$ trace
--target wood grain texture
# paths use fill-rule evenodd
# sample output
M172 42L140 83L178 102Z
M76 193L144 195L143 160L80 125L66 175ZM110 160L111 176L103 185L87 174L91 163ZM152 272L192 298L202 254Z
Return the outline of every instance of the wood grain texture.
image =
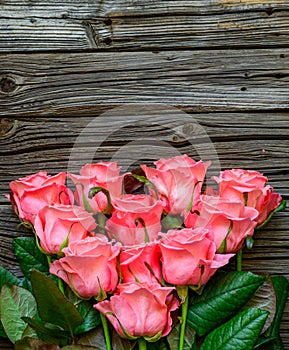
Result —
M34 1L24 0L20 2L13 0L6 0L0 4L0 51L4 52L19 51L64 50L100 50L112 49L125 50L142 49L195 48L223 48L225 42L226 47L288 47L288 5L286 1L277 0L273 1L245 0L240 1L232 0L175 1L157 1L153 0L145 1L138 0L130 1L126 0L82 1L81 7L77 1L66 0L59 2L52 0L49 7L45 1Z
M196 51L124 52L116 54L112 53L53 53L32 55L28 54L7 54L0 56L0 116L8 116L67 115L83 113L94 113L100 108L106 108L124 103L161 103L180 106L197 111L228 111L287 110L289 98L288 86L289 74L289 49L276 50L242 50Z

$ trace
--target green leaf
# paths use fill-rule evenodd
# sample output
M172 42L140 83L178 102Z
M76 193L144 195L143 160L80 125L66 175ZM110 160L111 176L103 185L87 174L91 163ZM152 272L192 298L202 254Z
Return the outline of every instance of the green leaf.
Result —
M265 349L265 348L267 349L268 345L270 348L273 344L274 341L275 343L276 338L270 337L269 338L263 337L259 337L256 343L255 344L254 349L266 350ZM273 347L272 349L274 349Z
M100 348L87 346L81 345L70 345L60 348L63 350L91 350L89 349L94 350L101 350Z
M167 346L165 341L163 338L156 342L148 343L147 344L147 350L169 350L168 346Z
M268 276L265 282L256 292L250 300L245 306L244 309L248 308L253 307L261 309L269 312L266 322L262 331L262 333L263 333L269 328L273 321L275 315L276 309L276 299L274 287L272 281L272 279Z
M165 215L161 221L163 228L166 230L172 229L181 228L183 224L183 220L180 216L176 216L166 215L166 217Z
M178 323L173 327L171 331L167 337L167 340L170 347L170 350L173 350L178 349L179 345L180 331L180 324ZM194 329L193 329L187 325L186 326L185 333L184 350L190 350L194 349L196 333Z
M1 297L0 299L0 337L4 338L8 338L6 333L3 327L1 320Z
M30 273L32 269L36 269L46 274L49 274L49 268L46 255L40 252L40 251L36 245L34 237L19 237L14 239L13 243L15 251L16 256L22 271L27 278L30 278Z
M19 286L31 292L32 294L32 286L30 280L26 277L24 277L21 281L21 282Z
M25 316L28 317L34 317L37 311L36 304L35 300L32 294L28 291L20 287L14 285L12 286L3 285L2 288L0 298L1 296L1 320L4 329L8 337L12 343L15 343L16 341L21 339L27 325L21 318Z
M264 326L268 313L259 309L251 308L241 312L226 323L212 331L205 339L199 350L252 350L258 338L258 337Z
M289 282L285 277L281 276L275 276L270 279L272 280L276 296L276 311L274 319L272 324L268 330L258 340L255 346L255 349L266 350L284 350L283 342L280 336L280 324L286 302L287 301Z
M280 325L283 314L287 299L288 296L289 284L288 280L283 276L274 276L273 275L272 280L276 295L276 312L274 320L270 330L270 335L273 336L278 336L280 331Z
M101 320L100 316L99 311L94 308L93 305L95 304L95 300L83 300L76 296L76 294L67 286L65 289L65 294L68 299L72 303L76 306L84 321L83 323L74 330L74 334L76 335L80 335L82 333L87 332L95 328L101 324Z
M106 345L102 327L99 327L95 329L86 333L78 339L77 344L80 345L91 346L96 348L97 349L106 349Z
M3 327L2 322L0 322L0 337L4 338L8 338L6 333Z
M4 284L9 285L17 285L22 287L22 281L19 279L12 273L8 270L1 266L0 267L0 291ZM0 322L0 337L5 338L7 338L7 336L2 324L2 322ZM1 318L1 305L0 307L0 320ZM1 304L1 299L0 301L0 306Z
M131 350L135 349L135 344L136 346L137 341L134 341L126 339L120 337L114 329L112 329L110 333L111 339L112 350Z
M283 350L284 348L282 340L280 336L280 325L283 313L287 299L288 295L289 281L283 276L273 276L272 279L273 284L276 295L276 311L274 319L272 324L263 337L259 338L258 345L265 341L270 343L264 347L264 344L262 344L262 350ZM273 337L273 342L268 340L272 340Z
M252 236L247 236L245 240L245 244L247 249L251 250L252 249L254 244L254 240Z
M55 343L59 345L66 345L70 343L71 339L71 334L67 331L65 331L56 326L52 324L45 323L41 320L36 318L37 319L33 319L29 317L23 317L22 319L32 327L37 333L40 340L51 343Z
M77 308L79 312L84 320L85 321L74 330L74 334L77 335L91 330L95 328L100 325L101 321L99 313L93 306L92 302L88 301L81 301L77 306Z
M31 281L33 290L37 303L39 314L43 321L53 324L55 324L72 333L74 329L78 326L83 323L83 319L81 315L77 309L62 293L52 280L44 274L36 270L31 270Z
M15 350L38 350L42 349L49 350L60 350L59 346L55 344L48 344L36 338L28 337L25 338L20 340L15 343Z
M265 281L265 277L260 276L253 274L250 272L240 271L242 272L231 271L233 272L222 273L218 273L208 282L203 291L202 295L198 296L193 300L193 304L189 307L187 323L191 328L195 329L198 335L202 336L206 334L235 315L252 297L256 291Z
M0 290L4 284L11 285L20 285L21 281L12 273L8 270L1 266L0 267Z
M20 285L21 287L21 281L12 273L8 270L1 266L0 267L0 291L4 284L9 285ZM0 337L5 338L7 338L7 336L2 324L2 322L0 322ZM0 300L0 320L1 318L1 298Z

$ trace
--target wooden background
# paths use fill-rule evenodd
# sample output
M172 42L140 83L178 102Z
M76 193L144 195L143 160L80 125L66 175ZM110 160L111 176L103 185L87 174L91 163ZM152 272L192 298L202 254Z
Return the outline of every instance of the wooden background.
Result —
M121 154L121 163L133 167L131 157L149 163L160 155L160 149L152 140L163 145L167 155L171 152L187 153L196 158L202 154L210 160L212 146L202 133L208 135L216 151L222 168L239 167L261 171L270 178L270 182L285 199L289 199L289 5L287 0L193 0L189 1L131 0L20 0L2 0L0 4L0 240L0 264L21 275L12 252L12 238L28 233L16 230L17 219L3 194L8 193L10 180L45 169L52 174L69 168L73 159L73 166L79 166L89 158L97 143L101 141L93 160L109 160L130 142L148 137L148 148L141 143ZM282 274L289 278L289 212L288 204L286 210L277 214L266 227L256 234L254 249L244 255L245 269L274 274ZM133 116L131 125L122 123L128 118L124 110L117 117L109 110L126 103L151 104L151 116L146 120ZM72 157L76 139L87 125L96 121L95 128L84 133L86 138L77 157ZM289 305L287 304L281 328L285 349L289 349ZM159 109L157 103L176 107L180 112L167 118ZM7 350L14 347L0 339L0 348ZM195 120L190 126L187 122L190 117ZM116 125L120 126L113 132L109 132ZM214 162L213 170L218 168Z

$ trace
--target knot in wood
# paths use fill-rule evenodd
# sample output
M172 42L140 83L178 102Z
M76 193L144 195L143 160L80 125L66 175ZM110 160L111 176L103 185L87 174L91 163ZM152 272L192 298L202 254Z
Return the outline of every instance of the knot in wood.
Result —
M0 92L7 93L7 94L13 92L17 87L16 81L13 78L9 77L3 77L0 82Z
M12 131L14 127L16 122L15 119L1 118L0 119L0 137L2 138L6 136Z

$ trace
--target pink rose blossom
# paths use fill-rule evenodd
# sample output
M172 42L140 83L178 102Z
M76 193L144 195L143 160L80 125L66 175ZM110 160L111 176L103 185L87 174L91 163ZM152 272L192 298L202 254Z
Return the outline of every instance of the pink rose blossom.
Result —
M40 172L11 182L10 186L12 193L7 196L12 203L14 209L20 218L33 224L37 213L46 205L61 204L68 205L72 203L71 197L72 197L70 190L65 186L66 174L62 172L54 176L47 175L47 172Z
M147 241L152 241L157 238L158 234L161 229L161 217L163 208L160 202L155 200L152 196L143 194L135 195L129 193L118 198L114 198L112 202L114 209L111 218L107 221L106 225L109 235L119 241L124 245L136 245L141 244Z
M190 228L179 230L169 230L167 234L163 234L160 243L159 243L162 255L162 270L165 281L175 285L187 285L200 286L206 283L209 279L216 271L220 267L225 265L233 255L231 254L216 254L216 245L213 240L212 234L208 229L198 230L194 230Z
M163 287L156 283L135 283L130 283L120 284L117 290L109 301L105 300L93 306L107 317L119 335L124 338L131 337L161 337L165 336L170 332L172 324L171 312L178 308L179 302L171 292L175 289L171 287Z
M154 283L161 281L162 278L160 261L161 255L158 244L154 242L150 242L142 245L127 247L123 247L120 254L120 266L121 274L123 282L132 282L137 281L141 282Z
M96 228L96 224L92 214L87 212L80 207L69 205L59 205L47 206L40 210L35 219L34 228L37 235L40 240L40 246L47 254L56 254L60 253L60 249L65 247L61 247L67 239L66 245L70 242L83 239L93 234L89 232Z
M163 203L164 209L167 213L172 215L181 214L189 207L189 210L193 204L199 197L201 189L206 173L207 168L211 164L208 162L205 163L201 161L197 162L186 155L182 155L167 159L162 158L156 162L155 161L156 168L151 168L141 164L141 167L145 173L147 178L153 183L160 199ZM156 196L155 192L150 188L151 195Z
M201 196L195 211L188 214L185 220L186 227L201 228L209 228L214 237L214 241L217 247L218 251L229 253L237 252L242 246L246 237L253 235L256 224L255 220L258 215L258 211L253 208L244 206L242 202L238 201L234 201L216 196L201 195Z
M95 237L91 237L78 241L71 242L68 247L63 249L64 257L53 262L50 267L50 273L55 274L66 282L71 288L74 291L83 298L89 298L94 296L98 296L104 292L113 292L117 285L118 281L117 260L116 258L119 253L120 248L107 240L105 236L99 236Z
M68 174L76 186L76 190L74 194L76 202L85 209L95 213L100 212L104 212L107 208L108 204L107 197L102 191L93 196L93 198L89 198L89 192L91 188L100 187L108 191L111 197L119 197L122 192L123 179L124 175L120 176L120 167L117 166L117 162L101 162L94 164L87 164L81 168L80 175Z
M222 171L219 177L212 177L219 184L219 193L222 198L227 198L235 201L239 200L245 203L245 205L258 209L259 214L256 220L259 225L265 221L271 211L278 207L281 202L282 198L279 194L273 192L273 186L265 185L268 179L260 173L256 171L237 169L233 169Z

